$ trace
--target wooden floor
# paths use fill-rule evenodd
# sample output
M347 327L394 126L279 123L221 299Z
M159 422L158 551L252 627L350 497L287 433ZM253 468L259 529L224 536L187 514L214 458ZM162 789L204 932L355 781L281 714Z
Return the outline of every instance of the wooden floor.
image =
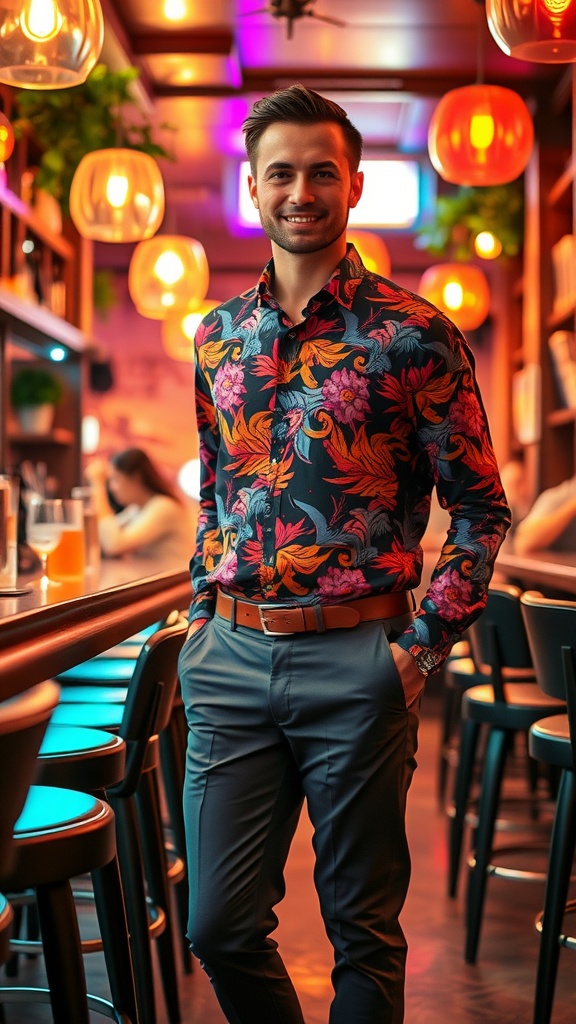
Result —
M450 901L446 896L446 816L438 810L435 793L438 734L438 695L429 694L423 708L418 768L409 798L409 828L413 861L413 881L402 921L409 941L406 1024L531 1024L534 973L539 942L531 923L541 904L542 885L490 879L481 947L476 967L463 963L462 897ZM331 953L324 933L311 880L312 860L309 823L303 819L293 845L288 866L287 897L281 906L278 940L300 996L307 1024L327 1024L331 994L330 983ZM192 975L181 978L182 1024L224 1024L224 1017L199 966ZM576 1019L576 953L562 950L553 1024L573 1024ZM46 1008L9 1006L6 1013L7 1024L31 1024L52 1019ZM86 958L90 990L106 996L106 984L99 953ZM158 998L158 1024L167 1024L161 998ZM41 973L35 965L25 965L24 975L32 977Z

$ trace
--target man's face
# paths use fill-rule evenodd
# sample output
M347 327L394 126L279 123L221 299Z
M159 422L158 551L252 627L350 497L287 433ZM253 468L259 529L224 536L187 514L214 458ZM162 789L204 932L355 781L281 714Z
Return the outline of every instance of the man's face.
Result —
M259 211L262 227L273 243L289 253L313 253L329 247L345 233L350 208L355 207L361 195L363 178L362 172L351 172L346 144L340 126L324 122L312 125L273 123L262 135L258 147L255 177L249 176L249 186L252 199Z

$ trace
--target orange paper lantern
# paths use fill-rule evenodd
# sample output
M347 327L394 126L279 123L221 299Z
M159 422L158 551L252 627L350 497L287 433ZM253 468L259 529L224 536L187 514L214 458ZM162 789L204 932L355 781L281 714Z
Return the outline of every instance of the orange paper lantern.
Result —
M162 175L158 164L150 155L133 149L113 148L93 151L82 158L72 180L70 192L70 216L82 237L105 242L135 242L152 237L158 229L164 216L165 199Z
M508 55L518 59L540 63L563 63L576 61L576 0L508 0L487 0L486 11L490 32L501 49Z
M522 98L512 90L495 85L472 85L449 91L439 102L431 119L428 136L428 148L431 161L438 174L446 181L464 186L482 186L503 184L515 180L525 169L533 149L534 131L531 116Z
M362 231L347 231L347 241L353 244L358 252L367 270L386 278L390 277L391 265L389 252L382 238L374 232Z
M167 317L162 324L162 341L165 352L169 357L179 361L190 362L194 361L194 340L196 331L202 319L219 303L215 300L206 299L196 310L184 312L176 317Z
M165 319L170 315L198 307L207 294L209 279L209 270L205 250L199 241L185 236L171 235L161 235L139 243L136 247L129 264L128 285L130 295L138 312L142 315L154 319Z
M462 332L473 330L480 326L487 317L490 306L490 293L487 280L483 272L474 265L453 263L435 265L427 269L422 276L418 289L420 294L448 316Z
M4 114L0 112L0 162L5 162L12 154L14 147L15 139L13 127L8 119Z
M0 0L0 81L16 87L35 89L53 89L74 86L83 83L96 64L103 45L104 25L100 0L9 0Z

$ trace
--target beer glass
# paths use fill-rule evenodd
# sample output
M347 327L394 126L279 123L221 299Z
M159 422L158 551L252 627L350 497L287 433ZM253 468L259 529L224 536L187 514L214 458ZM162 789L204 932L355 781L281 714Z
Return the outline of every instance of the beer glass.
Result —
M61 500L62 518L60 538L58 544L49 552L47 562L47 574L50 580L60 582L83 579L85 567L85 552L83 510L82 500L74 498Z
M0 474L0 591L10 591L16 589L18 565L17 536L19 489L19 479L6 474Z

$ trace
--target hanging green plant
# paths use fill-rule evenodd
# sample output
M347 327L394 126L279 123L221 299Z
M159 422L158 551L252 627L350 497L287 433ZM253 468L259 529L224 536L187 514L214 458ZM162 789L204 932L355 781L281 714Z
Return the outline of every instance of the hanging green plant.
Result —
M440 195L436 202L435 215L418 230L415 242L416 247L427 251L435 256L446 256L452 259L466 261L474 256L474 238L482 231L491 231L502 243L502 256L513 257L519 253L523 240L524 215L523 186L521 179L507 185L478 187L461 187L452 194Z
M165 148L153 140L154 126L143 120L131 91L134 82L139 76L139 70L132 67L113 72L103 64L98 64L83 84L66 89L44 90L21 90L16 94L14 128L17 137L27 135L36 142L41 152L35 185L57 198L61 205L64 213L68 213L68 201L71 182L80 160L87 154L96 150L121 146L142 151L156 158L171 158Z

